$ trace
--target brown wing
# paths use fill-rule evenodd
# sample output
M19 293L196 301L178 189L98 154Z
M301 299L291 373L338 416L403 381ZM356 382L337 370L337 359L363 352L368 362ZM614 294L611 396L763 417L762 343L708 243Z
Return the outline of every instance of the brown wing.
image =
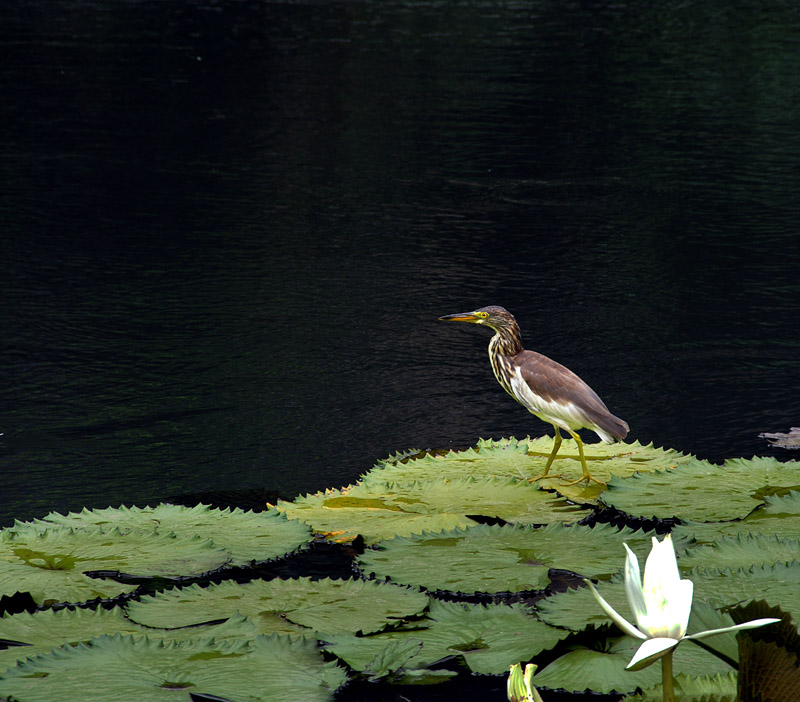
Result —
M520 370L523 379L534 393L547 402L557 402L565 405L571 403L582 411L588 420L602 429L615 438L622 439L628 434L628 424L613 415L598 395L581 378L564 366L541 354L527 350L523 350L513 358L514 366Z

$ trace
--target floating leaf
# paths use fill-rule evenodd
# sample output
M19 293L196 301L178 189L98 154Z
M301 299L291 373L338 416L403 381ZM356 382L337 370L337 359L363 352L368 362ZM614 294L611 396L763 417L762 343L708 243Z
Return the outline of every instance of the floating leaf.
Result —
M771 565L778 562L790 562L800 557L800 541L784 539L760 534L740 534L733 537L723 537L710 544L687 549L683 554L680 563L681 568L685 569L697 566L720 569L749 567L753 565Z
M741 533L773 535L782 539L800 540L800 492L791 491L785 495L765 495L765 505L756 509L742 520L704 523L690 522L674 529L672 533L694 538L700 544L708 544L724 536L734 537Z
M480 515L525 524L537 524L577 520L583 515L579 509L525 481L486 478L478 479L461 477L452 479L437 478L407 483L373 481L298 499L292 503L280 502L277 507L289 517L310 524L315 531L336 535L341 540L350 540L360 533L368 544L382 539L470 526L476 523L466 515Z
M428 617L404 629L387 631L368 636L339 635L334 637L326 648L357 670L368 670L377 655L391 643L413 641L422 643L420 650L405 663L406 667L424 668L447 657L461 656L473 672L484 674L499 674L507 672L508 666L521 660L528 660L542 651L552 648L567 633L544 624L533 617L523 605L475 605L443 602L433 599Z
M260 562L280 557L310 541L311 536L308 529L297 522L288 520L273 510L262 512L244 511L240 509L213 509L205 505L198 505L190 508L178 505L161 504L154 507L126 507L91 510L84 509L80 512L64 515L54 512L34 524L40 526L54 523L77 528L99 528L106 532L116 528L121 533L144 530L193 538L198 536L212 541L216 547L226 550L231 556L231 565L240 565L252 561Z
M182 642L167 642L116 635L99 637L86 644L65 647L23 663L7 672L0 681L0 694L26 702L51 702L55 699L96 699L99 690L105 699L140 699L155 702L186 698L188 692L236 700L260 700L272 702L325 702L333 699L333 692L344 683L347 674L332 663L324 663L314 642L277 636L257 638L250 642L234 641L217 642L212 639Z
M675 698L685 702L737 702L737 675L734 670L725 674L719 673L714 676L704 676L692 677L682 674L674 675L674 688ZM661 683L642 690L639 694L624 697L625 702L661 702L664 698Z
M511 479L527 479L541 474L553 446L553 437L543 436L535 439L481 440L476 447L465 451L452 451L444 455L428 455L403 462L381 463L363 477L363 483L392 480L401 482L425 479L433 475L450 479L470 476L477 479L493 477ZM671 468L693 459L676 451L633 442L609 444L585 444L585 453L590 473L607 482L612 476L627 477L637 471L642 472ZM602 488L596 484L588 486L582 485L566 486L564 478L557 477L557 473L568 473L570 480L579 477L581 468L576 443L571 439L564 439L552 469L555 477L542 480L542 487L554 490L580 503L594 503Z
M125 616L121 608L117 607L109 610L103 608L91 609L77 609L45 610L31 614L26 612L0 617L0 638L30 644L25 646L13 646L0 651L0 670L16 665L17 661L50 651L53 647L85 641L104 634L113 634L118 632L143 634L143 628L129 621Z
M551 595L537 602L536 609L541 619L554 626L562 627L575 631L581 630L590 625L598 627L609 623L610 619L601 608L588 587L580 587ZM600 581L595 587L603 597L618 613L627 618L631 616L622 577L618 575L607 581Z
M437 590L467 593L537 590L546 588L550 582L548 573L551 568L569 570L588 577L608 576L617 571L624 561L624 542L644 552L652 541L649 536L625 528L621 530L607 525L566 527L559 524L537 529L514 526L493 526L481 525L467 529L420 536L400 537L380 543L377 548L365 551L358 561L363 570L382 578L390 577L394 582Z
M172 535L137 532L122 533L117 529L106 531L101 529L87 530L55 525L45 530L33 525L18 525L13 528L0 531L0 561L28 567L43 571L70 571L75 572L108 571L137 576L151 576L172 577L202 574L219 568L229 560L228 553L215 547L213 543L200 537L186 538Z
M696 460L678 466L674 470L635 475L627 480L613 479L600 501L634 516L665 519L674 517L701 522L742 519L764 502L767 495L786 494L793 489L800 489L800 471L796 462L783 463L771 458L754 458L749 460L741 459L730 459L721 466Z
M695 568L684 574L695 583L695 598L707 599L718 607L743 603L753 600L765 600L770 603L778 603L785 612L791 613L795 620L800 620L800 563L795 562L788 564L777 564L770 566L757 566L748 568L732 569Z
M647 688L659 684L661 679L660 666L654 665L635 672L625 670L641 641L628 637L608 639L600 642L592 649L578 648L567 653L536 673L535 684L539 688L564 689L570 692L580 692L587 690L603 693L629 693L639 688ZM729 673L730 667L711 654L688 641L678 646L673 655L675 669L689 675Z
M29 592L36 605L45 606L61 602L78 603L100 598L110 598L136 590L136 585L122 583L108 579L96 579L75 571L61 570L51 570L0 561L0 596L11 596L18 592Z
M320 533L337 542L348 542L361 535L367 544L398 535L405 535L468 526L477 523L464 515L446 512L427 514L410 512L385 502L381 497L381 490L375 490L372 496L364 495L349 495L358 486L352 486L339 490L327 490L322 493L298 497L292 502L279 502L276 507L290 519L296 519L308 525L316 532Z
M287 580L277 579L269 581L255 580L242 585L228 580L205 588L195 585L185 588L174 588L129 604L129 618L146 626L162 628L184 627L226 618L238 612L256 621L263 632L275 631L276 627L287 633L314 632L334 633L341 632L374 632L418 614L428 605L428 598L421 593L397 586L358 580L344 580L299 578Z
M32 614L25 612L0 618L0 638L28 644L24 646L12 646L0 652L0 670L33 656L47 652L56 647L85 642L102 635L119 633L143 636L147 634L150 639L168 639L186 640L192 638L213 638L217 641L230 638L253 639L261 633L256 623L237 613L223 623L172 630L155 630L139 625L127 618L120 607L109 609L102 608L92 609L82 608L38 611Z

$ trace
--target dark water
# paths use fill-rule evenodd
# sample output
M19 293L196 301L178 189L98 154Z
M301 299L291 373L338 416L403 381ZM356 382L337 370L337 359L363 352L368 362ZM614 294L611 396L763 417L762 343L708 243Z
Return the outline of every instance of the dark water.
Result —
M155 502L178 493L266 486L287 496L351 482L382 456L408 447L468 446L480 437L539 434L549 429L510 400L493 379L480 331L436 323L439 315L499 303L518 315L527 344L576 370L631 427L631 437L712 458L776 454L757 434L800 424L800 12L793 3L731 7L726 3L482 2L235 2L10 0L0 10L0 178L0 330L0 517L4 523L57 510Z

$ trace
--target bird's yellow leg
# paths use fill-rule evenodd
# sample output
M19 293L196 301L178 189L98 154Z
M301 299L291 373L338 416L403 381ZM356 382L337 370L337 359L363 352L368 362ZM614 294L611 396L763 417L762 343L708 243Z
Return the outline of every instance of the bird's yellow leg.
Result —
M548 458L544 471L538 476L529 479L529 482L534 482L547 476L560 447L562 442L562 437L558 427L554 425L555 430L555 434L553 448Z
M568 430L573 439L575 440L578 448L580 460L583 472L582 477L577 480L565 484L565 486L577 484L585 480L588 487L591 481L602 486L606 486L606 483L591 476L588 470L584 453L583 443L579 435L575 432Z

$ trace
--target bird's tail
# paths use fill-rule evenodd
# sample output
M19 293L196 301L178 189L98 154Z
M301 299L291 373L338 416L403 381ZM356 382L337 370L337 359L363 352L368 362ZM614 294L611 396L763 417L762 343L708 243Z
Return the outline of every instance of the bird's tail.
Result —
M594 430L605 443L612 443L616 440L621 440L625 438L629 431L629 426L625 421L609 413L600 420Z

